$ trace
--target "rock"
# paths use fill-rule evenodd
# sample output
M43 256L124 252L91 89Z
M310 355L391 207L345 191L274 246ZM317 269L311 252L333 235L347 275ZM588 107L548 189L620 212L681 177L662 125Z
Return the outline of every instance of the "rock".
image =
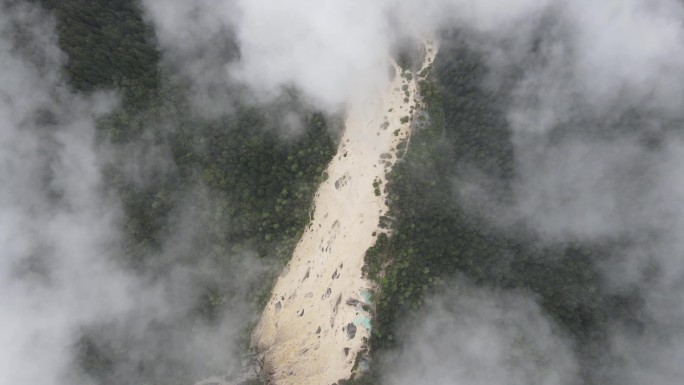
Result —
M328 298L331 294L332 291L331 288L327 288L326 292L322 295L321 299L323 299Z
M357 329L357 328L353 323L349 323L346 328L346 331L348 339L353 339L355 336Z
M355 299L351 298L349 298L346 302L347 305L352 306L357 306L359 303L359 301Z

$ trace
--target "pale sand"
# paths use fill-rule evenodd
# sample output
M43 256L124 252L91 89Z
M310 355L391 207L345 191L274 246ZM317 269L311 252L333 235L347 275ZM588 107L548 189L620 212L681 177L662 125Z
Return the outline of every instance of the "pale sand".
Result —
M385 173L390 170L396 160L396 145L410 135L411 122L400 124L401 117L412 116L409 112L419 98L417 94L417 75L410 82L401 76L401 70L395 65L396 75L387 90L381 97L354 103L349 108L345 130L336 155L327 168L328 179L320 185L314 200L315 209L312 221L295 249L292 259L277 280L270 299L252 336L253 343L263 355L264 365L274 383L280 385L328 385L350 377L356 356L365 346L364 339L370 335L364 326L357 325L355 336L350 339L345 329L360 315L369 316L361 308L362 300L361 291L372 289L372 284L362 277L365 253L375 242L374 232L380 234L379 219L386 212ZM426 43L426 57L423 68L430 65L438 49L433 43ZM376 196L372 185L375 180L381 181L380 195ZM408 86L409 101L405 102L404 84ZM346 304L349 299L359 300L359 305ZM381 154L392 154L390 159L381 159Z

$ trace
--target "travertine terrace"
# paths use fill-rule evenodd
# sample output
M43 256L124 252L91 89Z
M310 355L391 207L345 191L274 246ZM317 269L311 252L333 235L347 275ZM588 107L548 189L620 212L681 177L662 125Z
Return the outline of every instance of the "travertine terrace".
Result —
M259 323L253 334L253 342L263 356L264 368L272 382L279 385L322 385L332 384L351 375L356 356L363 349L369 333L367 320L370 315L362 308L368 298L362 293L373 288L362 276L365 253L374 243L379 232L379 219L386 211L385 175L397 160L396 147L402 141L408 140L418 97L416 73L408 77L396 64L392 64L396 74L383 94L356 101L349 107L345 130L336 155L327 168L328 179L320 185L315 197L313 218L295 249L291 260L278 279ZM423 69L431 65L437 50L434 44L426 42Z

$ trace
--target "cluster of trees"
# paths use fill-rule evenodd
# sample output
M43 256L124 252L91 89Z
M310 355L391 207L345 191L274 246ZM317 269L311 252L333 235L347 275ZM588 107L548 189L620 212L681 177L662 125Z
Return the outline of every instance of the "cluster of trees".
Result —
M99 138L114 144L117 162L112 163L106 171L107 187L120 197L124 210L123 228L125 240L122 264L136 274L162 277L177 265L212 266L225 278L194 282L204 288L188 314L156 326L155 332L171 341L174 334L190 332L195 323L216 323L232 302L250 303L256 314L267 297L276 273L289 257L309 219L313 194L324 175L323 171L335 153L339 131L331 127L334 120L299 103L295 94L273 103L259 106L241 104L238 94L228 113L218 117L208 117L192 111L188 85L179 77L168 77L154 42L153 28L144 21L135 0L36 0L55 15L60 46L67 55L65 70L72 88L86 92L115 89L123 96L121 106L99 121ZM99 384L118 383L115 375L125 368L138 368L128 375L142 383L187 384L193 382L192 371L170 355L132 357L126 353L127 342L100 338L103 324L87 328L76 347L81 367ZM147 173L144 181L136 181L122 164L148 150L162 155L156 160L166 164L158 170ZM238 287L228 278L238 276L246 258L261 260L263 265L270 266L249 288ZM179 252L164 250L165 244L178 230L181 215L192 222L192 245ZM286 113L300 117L301 126L294 131L281 122ZM245 324L245 342L251 327Z
M53 14L57 22L57 30L60 47L67 55L65 69L72 87L82 91L92 91L105 88L123 90L125 101L130 104L139 104L155 95L160 85L160 72L157 63L161 55L152 42L154 36L152 27L143 21L137 2L133 0L118 0L114 1L102 0L80 1L45 0L31 0L37 2Z
M542 242L521 223L514 227L497 225L492 218L492 208L505 206L512 197L511 184L515 169L511 136L504 114L506 89L494 94L481 87L486 71L479 56L459 40L457 34L443 40L431 77L419 84L431 123L414 133L405 157L395 165L388 179L390 209L388 215L394 219L390 236L380 235L376 244L366 255L366 275L379 285L370 344L373 355L377 358L386 350L400 346L397 324L408 311L420 309L429 294L442 289L451 278L464 277L478 285L498 288L522 290L536 294L543 308L574 339L587 383L593 383L590 367L604 359L608 326L612 321L631 322L640 302L637 293L626 293L622 296L609 294L600 276L598 265L616 248L625 246L614 240L584 244L577 243L549 245ZM467 173L476 173L486 184L487 195L467 204L457 197L456 187ZM378 384L381 373L372 367L371 373L351 382L357 384Z

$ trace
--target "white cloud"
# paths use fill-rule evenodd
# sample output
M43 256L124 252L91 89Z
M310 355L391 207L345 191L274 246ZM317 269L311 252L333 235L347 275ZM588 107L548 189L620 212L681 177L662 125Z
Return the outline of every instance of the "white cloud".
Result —
M578 368L570 345L558 332L557 328L545 317L537 304L527 296L516 294L496 292L462 284L428 300L431 304L423 311L398 326L404 337L401 350L392 354L383 367L386 376L384 383L396 385L450 384L495 385L566 385L577 383Z

